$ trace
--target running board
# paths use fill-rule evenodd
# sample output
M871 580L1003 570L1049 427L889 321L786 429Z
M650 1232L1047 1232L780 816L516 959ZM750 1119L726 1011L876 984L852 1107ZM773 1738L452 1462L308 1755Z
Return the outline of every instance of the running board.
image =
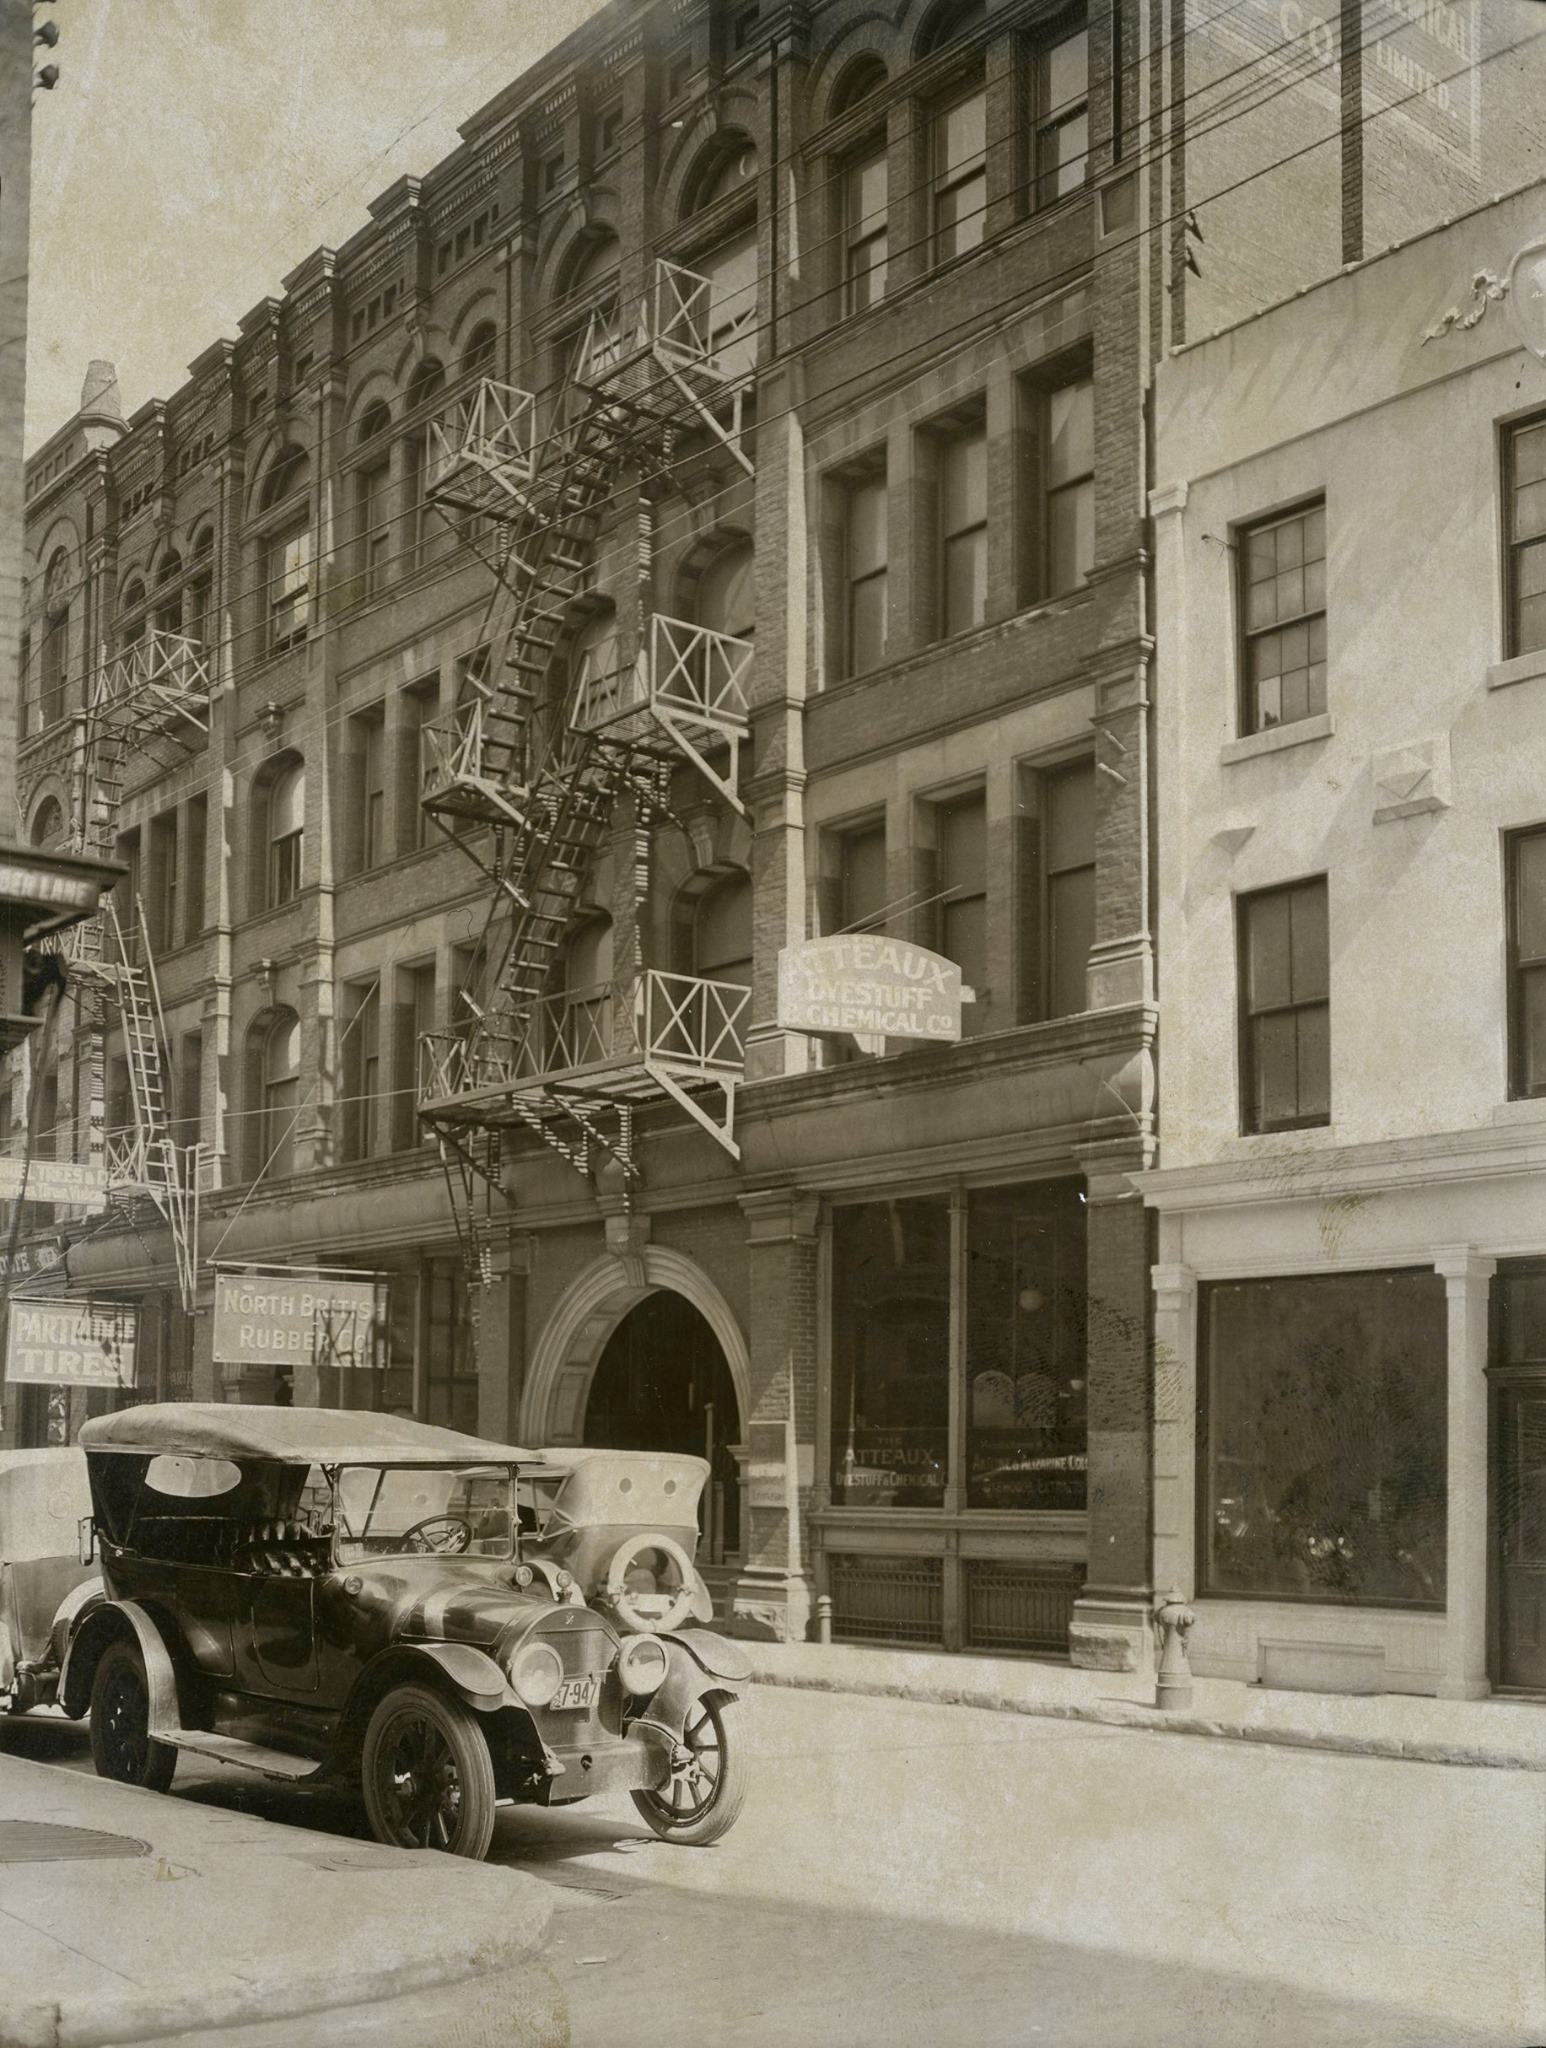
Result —
M318 1776L324 1768L323 1764L311 1758L299 1757L234 1737L205 1731L180 1729L176 1731L155 1730L155 1739L175 1749L195 1754L214 1762L238 1766L270 1778L295 1782Z

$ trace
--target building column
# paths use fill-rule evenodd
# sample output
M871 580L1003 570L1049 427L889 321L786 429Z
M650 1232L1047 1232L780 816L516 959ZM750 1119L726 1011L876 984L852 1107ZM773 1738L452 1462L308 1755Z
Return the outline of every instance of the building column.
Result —
M527 1280L534 1241L529 1233L513 1233L492 1248L492 1280L481 1288L470 1288L470 1305L478 1387L478 1434L493 1441L509 1443L515 1441L524 1382Z
M1147 1163L1144 1143L1119 1141L1084 1159L1088 1226L1087 1359L1087 1580L1074 1608L1070 1631L1070 1661L1083 1668L1142 1672L1152 1668L1153 1636L1150 1549L1153 1447L1149 1323L1150 1234L1146 1207L1128 1177Z
M1157 1591L1177 1590L1184 1600L1194 1598L1196 1581L1195 1503L1196 1499L1196 1390L1197 1280L1187 1265L1159 1263L1152 1268L1154 1303L1154 1508L1153 1575Z
M1433 1262L1446 1284L1448 1335L1446 1606L1444 1672L1437 1691L1442 1698L1479 1698L1489 1693L1487 1611L1489 1530L1488 1413L1489 1290L1496 1263L1464 1246L1442 1250Z
M742 1425L746 1451L743 1509L743 1565L732 1603L737 1632L766 1639L800 1641L808 1634L813 1594L805 1532L815 1468L817 1269L819 1198L800 1190L771 1190L743 1196L739 1202L748 1225L751 1403Z

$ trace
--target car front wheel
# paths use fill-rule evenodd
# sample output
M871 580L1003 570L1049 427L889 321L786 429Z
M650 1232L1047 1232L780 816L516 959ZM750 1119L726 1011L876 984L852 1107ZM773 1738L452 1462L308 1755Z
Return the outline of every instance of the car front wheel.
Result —
M745 1742L744 1704L709 1692L690 1703L669 1780L657 1790L632 1792L634 1803L650 1827L663 1839L701 1847L718 1840L734 1824L743 1806L749 1779Z
M149 1723L149 1686L140 1649L126 1642L110 1643L98 1664L93 1678L90 1715L90 1742L95 1769L99 1776L164 1792L171 1786L177 1760L177 1749L151 1738Z
M375 1708L367 1728L362 1755L362 1785L368 1820L377 1839L392 1846L434 1849L476 1860L485 1856L493 1833L496 1794L490 1749L472 1712L462 1703L424 1686L406 1685L390 1690Z

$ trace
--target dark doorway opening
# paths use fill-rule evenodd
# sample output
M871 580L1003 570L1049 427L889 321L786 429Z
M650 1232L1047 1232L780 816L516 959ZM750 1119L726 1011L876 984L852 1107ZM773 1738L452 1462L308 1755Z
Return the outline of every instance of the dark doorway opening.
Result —
M587 1445L687 1453L707 1457L713 1469L700 1512L701 1561L715 1565L740 1555L739 1471L731 1446L740 1442L741 1420L732 1377L717 1338L701 1313L684 1296L658 1289L626 1314L603 1350L591 1383L582 1438Z

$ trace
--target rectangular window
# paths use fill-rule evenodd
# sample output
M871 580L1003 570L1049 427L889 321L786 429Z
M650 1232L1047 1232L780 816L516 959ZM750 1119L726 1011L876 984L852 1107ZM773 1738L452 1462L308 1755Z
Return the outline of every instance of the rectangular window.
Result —
M303 523L270 541L265 556L265 567L270 651L277 653L305 639L310 617L311 539L309 525Z
M1050 598L1078 589L1087 579L1094 562L1094 455L1093 380L1086 378L1050 391L1046 398L1043 462L1044 488L1044 593Z
M422 1281L424 1320L422 1419L429 1423L468 1433L478 1432L478 1376L468 1308L468 1292L462 1272L453 1259L427 1260Z
M394 1106L392 1120L394 1150L406 1150L430 1141L428 1131L417 1119L417 1100L423 1092L426 1075L423 1039L436 1029L436 969L433 961L401 970L398 978L399 1040L394 1061Z
M932 194L934 261L939 264L980 246L984 238L986 197L986 98L981 89L935 113L932 123Z
M616 153L620 146L623 121L623 108L619 105L613 105L600 113L598 127L598 160L602 160Z
M205 863L207 855L208 799L203 795L190 800L186 810L182 859L184 906L184 938L190 942L203 932L205 917Z
M381 864L390 857L386 839L386 736L384 707L378 706L371 712L361 715L356 722L360 733L362 778L361 865L366 871Z
M1036 204L1042 208L1083 187L1087 178L1089 143L1088 97L1089 85L1089 38L1084 30L1046 49L1039 62L1037 88L1039 99L1035 144Z
M1282 516L1242 529L1237 548L1243 642L1242 731L1250 734L1318 715L1326 710L1326 526L1323 500Z
M1080 1014L1088 1007L1087 972L1095 925L1095 778L1093 762L1085 760L1043 774L1041 778L1045 1016L1051 1018Z
M345 986L341 1043L343 1094L343 1158L355 1161L371 1157L376 1149L380 1095L380 983L375 979Z
M1201 1593L1441 1610L1445 1603L1447 1368L1445 1281L1431 1269L1206 1284L1198 1308L1202 1369L1198 1492Z
M938 885L940 893L935 920L938 950L961 968L963 984L973 989L977 997L975 1014L981 1016L987 992L987 864L985 795L980 790L957 800L935 806L938 855ZM969 1020L962 1028L970 1032Z
M883 821L844 833L840 845L840 930L846 933L882 930L888 903L886 831Z
M1507 655L1513 657L1546 648L1546 414L1508 428L1505 444L1505 510L1508 544Z
M882 149L847 167L843 177L845 311L851 315L864 310L884 297L888 257L888 169L886 152Z
M1516 1097L1546 1096L1546 827L1510 836L1508 843L1509 930L1508 964L1511 1094Z
M188 637L201 649L207 651L211 645L212 619L212 578L207 572L193 577L188 584L185 629Z
M358 538L358 570L363 597L376 596L384 589L390 560L391 540L389 512L389 463L384 461L356 473L356 527Z
M1327 883L1325 876L1241 898L1239 907L1242 1121L1246 1133L1263 1133L1326 1124L1330 1121L1329 956Z
M156 947L170 951L181 942L179 919L178 817L175 809L153 820L150 829L150 861L151 913Z
M847 588L844 674L857 675L879 666L885 657L888 568L887 541L887 483L884 473L856 480L848 486L846 496L846 572Z
M405 691L405 714L400 773L406 782L401 817L407 822L403 829L404 853L428 845L437 835L435 827L422 805L427 776L436 763L435 736L428 731L437 719L439 707L439 681L435 676Z
M945 637L980 626L986 618L988 541L987 444L985 424L980 423L943 441L940 460L942 630Z
M837 1505L941 1507L949 1454L951 1217L948 1198L939 1196L838 1207L832 1216L832 1496Z
M176 1088L176 1104L178 1119L178 1143L187 1148L198 1142L201 1130L202 1033L196 1030L182 1034L179 1046Z
M967 1398L966 1505L971 1508L1082 1510L1086 1504L1086 1211L1077 1179L974 1192L968 1196L964 1366Z

